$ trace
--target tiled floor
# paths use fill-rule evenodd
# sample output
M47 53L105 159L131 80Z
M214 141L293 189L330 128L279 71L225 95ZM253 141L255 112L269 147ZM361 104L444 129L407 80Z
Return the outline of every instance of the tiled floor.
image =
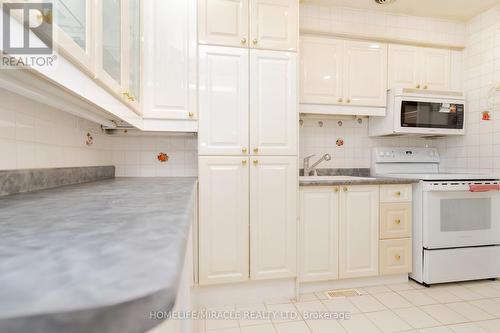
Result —
M237 306L225 308L222 310L277 311L286 311L296 314L295 318L280 320L263 319L255 320L212 320L202 323L202 332L209 333L359 333L384 332L459 333L500 333L500 281L483 281L437 285L430 288L425 288L410 281L404 284L368 287L362 289L365 295L332 300L327 300L323 293L302 295L300 301L281 304L258 304L250 306ZM333 319L304 319L305 314L310 313L330 312L350 312L350 319L337 320Z

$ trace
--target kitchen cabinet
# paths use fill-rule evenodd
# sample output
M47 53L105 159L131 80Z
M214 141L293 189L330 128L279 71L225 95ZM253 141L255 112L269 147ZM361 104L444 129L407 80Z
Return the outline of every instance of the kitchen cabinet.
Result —
M199 155L281 155L292 156L297 154L297 136L296 65L296 55L288 52L253 50L249 51L244 49L202 45L199 50L199 97L200 101L199 118Z
M353 41L331 38L314 37L304 36L301 40L301 89L300 102L304 104L326 104L348 106L359 106L386 107L387 67L387 45L382 43L359 41Z
M251 50L250 55L250 145L254 155L297 155L297 120L298 114L297 109L296 86L296 57L295 53L273 51Z
M298 0L200 0L198 4L198 29L199 43L203 44L220 45L238 47L249 47L263 49L295 51L298 37Z
M396 88L409 88L435 90L450 90L451 64L451 51L447 49L442 49L389 44L388 67L388 83L389 89Z
M300 281L305 282L312 281L333 280L338 279L338 256L339 246L338 242L339 222L339 187L320 186L322 187L300 187L300 234L301 244L300 248L301 258L301 266Z
M197 0L148 0L142 2L144 17L149 18L143 22L144 35L143 50L143 91L142 106L144 117L150 119L161 119L172 120L175 129L181 127L180 123L188 125L197 121L197 73L197 49L196 12Z
M380 240L380 275L404 274L412 271L412 241L410 237L402 239Z
M297 0L250 0L250 26L251 46L255 48L277 50L293 51L297 49L298 33L298 21L299 5Z
M339 276L341 279L350 278L374 276L378 275L379 269L378 259L379 251L379 186L375 185L360 186L343 186L340 195L340 210L339 229Z
M249 175L249 158L231 157L199 157L199 191L200 195L199 208L199 285L245 281L249 279Z
M249 60L248 51L244 49L208 46L199 46L199 97L200 101L199 118L199 155L236 155L248 153L249 141Z
M297 215L296 211L297 203L297 161L295 157L252 157L250 173L250 276L252 280L257 280L292 277L296 276L296 260Z

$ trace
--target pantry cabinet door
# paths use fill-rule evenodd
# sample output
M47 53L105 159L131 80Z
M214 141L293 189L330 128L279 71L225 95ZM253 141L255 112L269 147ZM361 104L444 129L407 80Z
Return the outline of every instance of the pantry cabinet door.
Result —
M297 155L297 133L298 129L297 120L298 116L297 109L296 84L296 54L273 51L250 50L250 145L252 154L267 155Z
M373 276L378 275L379 225L379 187L376 185L360 186L348 186L342 187L340 194L340 223L339 246L339 275L340 279L349 278Z
M451 55L451 51L446 49L426 48L421 48L421 59L422 87L423 89L436 90L444 90L446 91L450 89L450 75L451 67L450 63Z
M249 97L248 50L239 48L233 48L209 46L200 46L199 53L199 155L233 155L244 154L248 151L249 129Z
M198 0L198 33L199 43L206 44L233 46L240 46L244 47L248 46L248 28L249 6L248 0Z
M388 89L397 88L420 88L421 86L419 75L420 73L419 65L420 63L419 58L420 52L418 47L401 45L389 45L388 64Z
M387 96L387 44L373 42L351 41L345 41L344 64L344 100L347 105L370 106L376 106L385 107Z
M305 186L300 188L300 225L301 245L300 249L301 257L301 268L300 281L305 282L338 279L338 239L339 217L339 188L323 186L319 187L313 187Z
M297 200L298 178L297 161L295 157L252 157L251 161L250 208L250 228L251 232L250 239L250 272L252 280L274 279L292 277L296 277L296 266L297 208L296 204Z
M250 0L250 26L251 38L250 45L255 48L276 50L289 51L294 51L297 49L298 33L298 22L299 4L297 0Z
M305 36L301 37L300 66L300 102L314 104L335 104L343 102L341 99L343 94L342 85L343 52L344 40Z
M228 157L199 157L199 281L200 285L205 285L232 282L245 281L249 279L249 181L248 158Z

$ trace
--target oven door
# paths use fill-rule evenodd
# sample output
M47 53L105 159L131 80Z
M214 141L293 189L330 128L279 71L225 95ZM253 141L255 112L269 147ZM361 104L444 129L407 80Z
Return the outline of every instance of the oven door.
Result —
M470 182L454 183L424 183L422 220L423 224L423 247L427 249L434 249L458 247L496 245L500 244L500 191L496 190L481 192L470 192L469 187ZM474 182L474 184L499 184L499 182Z
M443 99L435 98L409 97L401 96L396 99L397 116L396 123L399 132L404 133L416 133L442 135L447 134L461 135L464 134L464 123L465 107L462 100Z

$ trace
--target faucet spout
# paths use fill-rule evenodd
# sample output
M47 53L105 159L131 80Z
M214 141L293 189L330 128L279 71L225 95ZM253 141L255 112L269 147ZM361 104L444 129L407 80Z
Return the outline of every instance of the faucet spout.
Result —
M310 175L312 171L314 176L316 172L316 169L315 169L318 165L324 161L330 161L332 157L331 156L329 153L325 154L317 161L310 166L309 167L310 158L314 156L314 155L309 156L305 158L304 159L304 176L310 176Z

